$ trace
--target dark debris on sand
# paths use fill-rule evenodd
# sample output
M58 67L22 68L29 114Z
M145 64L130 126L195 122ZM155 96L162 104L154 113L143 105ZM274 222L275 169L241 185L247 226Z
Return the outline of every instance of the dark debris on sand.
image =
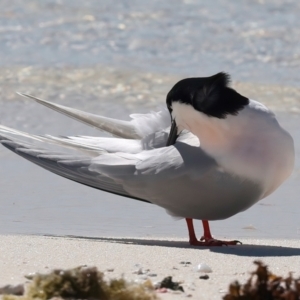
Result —
M184 290L182 286L177 282L173 282L172 278L173 277L169 276L167 277L166 277L162 280L160 284L160 288L164 288L171 289L171 290L184 292Z

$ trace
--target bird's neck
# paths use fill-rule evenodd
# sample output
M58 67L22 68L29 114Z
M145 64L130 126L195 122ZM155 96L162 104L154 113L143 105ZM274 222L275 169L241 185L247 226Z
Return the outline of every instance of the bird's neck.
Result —
M172 107L173 110L172 115L175 119L179 129L186 129L190 131L200 139L200 146L205 152L216 160L220 167L224 169L225 171L250 180L264 183L265 188L264 195L268 194L277 188L290 174L293 168L294 154L292 137L282 129L274 117L271 113L261 111L248 107L239 112L237 116L231 115L224 119L220 119L208 116L195 110L192 106L178 103L174 103Z
M192 106L176 102L172 107L172 116L176 121L178 128L179 132L184 129L188 130L198 137L200 141L200 147L210 155L215 158L220 155L224 155L224 152L230 147L230 143L228 139L228 135L230 134L230 125L222 119L222 120L216 118L210 117L202 113L195 110Z

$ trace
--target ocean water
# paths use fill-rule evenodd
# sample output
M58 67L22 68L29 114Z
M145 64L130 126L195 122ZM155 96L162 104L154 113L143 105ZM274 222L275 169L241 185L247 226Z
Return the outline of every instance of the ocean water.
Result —
M199 76L215 73L221 70L230 71L234 78L241 80L274 83L282 83L299 86L300 46L299 42L300 32L300 3L296 0L246 0L239 3L225 0L207 1L185 0L162 1L156 0L147 1L127 0L114 2L106 0L88 0L83 2L75 0L48 0L42 1L2 0L0 17L0 65L11 67L12 65L57 66L65 65L75 67L84 67L99 64L116 67L170 74L195 75Z
M154 110L165 105L165 95L176 81L186 76L207 76L220 71L227 71L232 75L233 85L246 96L260 100L274 110L282 124L294 137L297 157L295 171L289 180L273 194L248 210L227 220L212 222L212 232L217 236L233 238L300 238L299 176L300 122L300 5L299 1L248 1L234 2L218 0L213 2L205 1L103 1L48 0L42 1L3 0L0 5L0 124L37 134L46 133L68 135L86 134L98 135L102 133L58 114L16 95L15 91L27 92L55 102L112 117L127 119L130 113ZM24 160L2 147L0 151L0 233L67 235L104 237L102 236L162 236L183 237L187 235L184 220L173 220L163 209L89 188L56 176ZM197 231L202 234L201 223L196 221Z

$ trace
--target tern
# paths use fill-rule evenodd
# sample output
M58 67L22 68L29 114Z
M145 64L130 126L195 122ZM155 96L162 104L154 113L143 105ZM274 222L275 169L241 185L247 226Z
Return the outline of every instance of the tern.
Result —
M295 157L293 140L289 133L280 126L273 112L260 103L243 96L229 86L230 78L228 74L221 72L209 77L183 79L175 84L166 97L167 109L147 114L133 114L130 121L107 118L57 104L25 94L20 94L58 112L109 133L114 137L33 135L0 125L1 142L5 147L28 160L56 174L82 184L105 191L137 200L155 204L165 209L170 215L186 219L189 235L189 244L197 246L237 245L238 241L225 241L214 239L210 232L209 221L226 219L247 209L276 190L289 176L293 170ZM202 220L204 233L201 238L197 240L192 219ZM53 144L60 149L54 151Z

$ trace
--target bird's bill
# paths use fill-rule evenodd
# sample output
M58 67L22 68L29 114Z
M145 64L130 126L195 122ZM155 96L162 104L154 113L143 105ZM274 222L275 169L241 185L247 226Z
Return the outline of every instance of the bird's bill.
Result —
M178 136L178 130L177 125L174 119L172 122L172 123L169 135L166 146L169 146L175 144L176 141Z

